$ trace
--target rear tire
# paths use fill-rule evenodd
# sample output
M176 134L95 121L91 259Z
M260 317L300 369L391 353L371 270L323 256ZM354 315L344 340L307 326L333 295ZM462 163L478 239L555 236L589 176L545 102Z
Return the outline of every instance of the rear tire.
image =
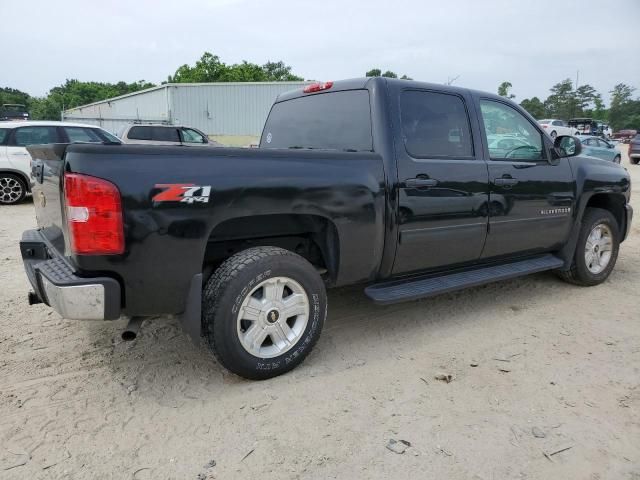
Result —
M565 271L556 271L557 275L567 282L583 286L593 286L604 282L609 276L615 265L618 256L620 235L617 222L612 213L607 210L596 208L587 208L584 215L571 267Z
M27 191L27 185L23 178L18 175L10 173L0 173L0 204L7 205L18 204L25 198Z
M636 165L640 162L640 158L631 158L630 156L630 162L635 165Z
M271 378L286 373L301 363L310 352L319 338L326 317L327 303L324 282L312 264L298 255L278 247L256 247L239 252L228 259L216 270L204 288L202 309L203 332L210 348L223 367L244 378L258 380Z

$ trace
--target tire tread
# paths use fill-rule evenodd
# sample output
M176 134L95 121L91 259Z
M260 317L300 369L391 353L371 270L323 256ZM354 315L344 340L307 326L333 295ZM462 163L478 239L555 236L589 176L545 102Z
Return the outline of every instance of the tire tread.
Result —
M217 342L225 340L217 338L214 332L214 324L216 320L216 313L226 288L234 278L238 276L244 269L257 262L266 258L288 256L303 259L293 252L278 247L268 246L249 248L233 255L223 262L215 271L206 284L202 296L202 323L202 330L209 346L217 361L228 370L235 371L220 354ZM251 373L247 372L241 375L246 378L258 379L271 378L270 374L255 372ZM300 364L312 350L319 336L316 336L311 344L298 358ZM211 321L205 321L206 316Z

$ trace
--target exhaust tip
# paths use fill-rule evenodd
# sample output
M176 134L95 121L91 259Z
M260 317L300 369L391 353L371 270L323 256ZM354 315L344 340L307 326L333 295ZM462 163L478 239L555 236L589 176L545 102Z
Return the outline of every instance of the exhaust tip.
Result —
M138 334L134 331L126 330L122 332L121 337L123 341L132 341L136 339Z
M145 318L146 317L136 316L130 318L128 323L125 329L121 335L122 340L127 342L135 340L137 336L139 329Z

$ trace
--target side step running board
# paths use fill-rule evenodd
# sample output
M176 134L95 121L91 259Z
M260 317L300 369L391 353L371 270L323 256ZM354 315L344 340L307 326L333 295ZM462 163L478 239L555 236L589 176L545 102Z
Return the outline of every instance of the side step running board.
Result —
M420 277L408 280L388 282L369 286L365 290L366 295L378 304L388 304L428 297L497 281L509 279L538 272L560 268L565 264L562 260L550 254L519 261L508 264L496 265L454 273L445 274L438 276Z

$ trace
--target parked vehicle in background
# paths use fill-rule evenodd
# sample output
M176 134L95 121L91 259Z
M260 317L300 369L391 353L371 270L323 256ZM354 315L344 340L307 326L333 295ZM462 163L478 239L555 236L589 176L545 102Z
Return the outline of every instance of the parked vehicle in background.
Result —
M590 118L575 118L569 120L568 125L573 128L577 131L579 135L591 135L596 136L600 134L597 122Z
M116 137L95 126L63 122L47 122L33 121L19 122L11 121L9 122L0 122L0 204L13 204L21 202L30 190L31 159L25 147L35 144L54 143L121 143Z
M29 114L25 106L21 104L3 104L0 110L0 121L29 120Z
M202 132L192 127L172 125L156 124L132 124L125 127L118 135L123 143L130 144L176 145L191 146L221 146L219 143L209 140L207 136Z
M30 303L44 302L69 319L115 320L122 315L132 317L123 339L132 339L144 316L176 314L187 331L199 341L202 334L222 365L241 376L259 380L285 373L303 361L318 340L327 314L326 288L359 284L374 302L386 304L430 296L541 271L555 270L564 280L589 287L605 281L615 266L619 245L629 233L632 215L629 173L619 165L586 156L580 158L581 144L576 137L558 136L554 142L522 107L498 95L443 85L378 77L313 84L279 96L269 113L258 148L184 148L136 145L29 146L37 173L33 194L47 201L34 202L38 228L24 232L20 247L31 288Z
M621 160L621 153L617 150L613 144L597 136L592 136L588 137L582 137L580 138L583 148L583 154L620 164Z
M571 127L563 121L558 119L543 119L537 121L543 128L551 137L553 139L560 135L578 135L578 130Z
M631 139L635 138L638 133L638 131L634 129L623 129L613 133L613 138L619 140L623 143L629 143Z
M630 140L629 145L629 156L631 164L638 164L640 161L640 134L636 134L634 138Z

